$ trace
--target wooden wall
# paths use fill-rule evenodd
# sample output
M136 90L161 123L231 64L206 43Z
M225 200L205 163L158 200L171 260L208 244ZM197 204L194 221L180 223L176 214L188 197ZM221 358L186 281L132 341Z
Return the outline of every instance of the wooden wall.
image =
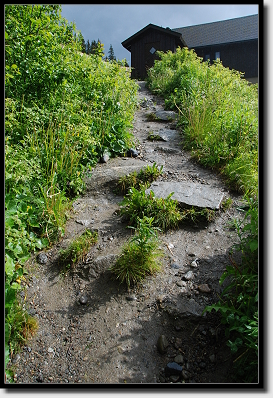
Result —
M131 66L134 68L132 72L132 78L140 78L144 79L147 75L147 68L153 67L154 60L158 58L156 54L151 54L150 50L153 46L156 50L165 51L170 50L174 52L176 48L175 37L160 32L155 30L150 29L138 38L131 46Z
M220 52L220 58L223 64L223 66L240 71L245 73L245 78L252 78L258 76L258 39L243 42L222 44L220 45L209 46L201 48L196 48L195 51L197 55L204 58L209 53L211 62L215 59L215 52Z

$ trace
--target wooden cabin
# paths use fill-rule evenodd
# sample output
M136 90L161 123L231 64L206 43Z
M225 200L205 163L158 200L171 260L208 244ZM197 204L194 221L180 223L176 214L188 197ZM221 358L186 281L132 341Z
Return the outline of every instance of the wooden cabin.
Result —
M185 46L190 49L194 49L198 56L202 57L205 61L209 59L212 63L214 59L220 59L225 67L243 72L245 78L253 82L258 82L258 14L248 16L203 24L173 29L165 28L150 24L121 43L131 54L132 77L143 79L147 76L147 69L153 66L154 60L157 59L156 50L175 52L178 46L182 47Z
M174 53L178 46L182 47L186 45L182 38L181 34L179 32L175 32L169 28L164 28L151 24L149 24L138 32L121 43L127 50L131 52L131 56L132 78L138 78L142 79L146 77L148 69L153 66L155 59L159 59L156 53L157 49L164 52L170 50Z

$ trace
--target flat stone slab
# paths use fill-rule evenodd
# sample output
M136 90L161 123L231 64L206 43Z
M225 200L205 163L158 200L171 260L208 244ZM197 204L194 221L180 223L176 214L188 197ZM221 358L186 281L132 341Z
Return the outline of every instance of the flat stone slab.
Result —
M178 130L168 129L160 129L160 130L153 132L152 135L156 136L156 140L160 140L166 142L179 138L179 133L176 131Z
M93 187L97 187L98 191L102 185L112 182L114 183L117 182L120 177L136 171L139 172L143 167L147 166L147 163L139 159L133 158L114 158L109 160L107 163L101 164L97 164L92 173L91 177L84 178L87 186L87 190Z
M172 121L177 119L177 114L173 111L172 111L159 110L155 112L155 116L159 119L163 121Z
M166 198L170 193L174 192L172 199L178 201L181 205L194 206L202 208L207 208L215 210L219 209L224 196L224 194L218 190L208 185L204 185L199 183L188 181L182 181L178 182L155 182L151 184L150 188L145 191L146 195L152 190L157 198Z

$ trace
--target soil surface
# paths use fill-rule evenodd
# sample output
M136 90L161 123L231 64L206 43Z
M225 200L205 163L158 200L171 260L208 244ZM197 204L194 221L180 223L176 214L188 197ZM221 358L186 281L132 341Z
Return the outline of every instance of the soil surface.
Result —
M63 240L42 255L34 257L28 266L29 274L22 294L27 311L38 320L38 331L12 360L15 371L15 382L24 384L47 383L89 383L232 383L230 375L232 362L230 351L226 344L224 327L217 312L201 314L206 306L218 301L221 290L218 280L229 263L229 251L237 241L237 235L227 224L233 219L243 217L238 209L242 198L229 192L222 180L215 172L203 168L192 160L189 154L181 149L182 134L177 130L175 120L154 120L149 114L164 110L164 102L150 93L143 82L139 82L139 108L135 115L133 132L136 140L137 158L128 157L111 159L103 164L98 164L86 179L87 189L85 195L74 202ZM109 269L121 251L121 247L131 234L119 212L119 207L122 197L112 192L118 177L154 162L163 166L164 173L157 181L190 181L209 185L233 200L232 206L226 211L220 208L214 221L210 223L184 226L160 235L161 247L165 253L162 263L162 271L129 290L115 281ZM58 262L60 249L68 246L70 241L87 229L98 230L98 243L93 246L83 262L73 269L66 272ZM149 133L165 132L166 141L148 140Z

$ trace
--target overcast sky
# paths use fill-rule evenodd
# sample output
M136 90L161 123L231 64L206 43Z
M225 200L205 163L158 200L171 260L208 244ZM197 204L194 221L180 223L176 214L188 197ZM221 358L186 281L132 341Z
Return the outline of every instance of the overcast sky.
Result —
M120 43L150 23L164 27L176 28L210 22L256 14L258 13L258 5L236 5L232 4L220 5L170 5L142 5L114 5L110 4L98 5L93 4L89 5L62 5L62 16L70 22L75 22L77 29L81 31L86 42L99 39L104 45L105 55L108 55L110 44L112 44L116 58L121 59L126 58L131 65L131 54Z

